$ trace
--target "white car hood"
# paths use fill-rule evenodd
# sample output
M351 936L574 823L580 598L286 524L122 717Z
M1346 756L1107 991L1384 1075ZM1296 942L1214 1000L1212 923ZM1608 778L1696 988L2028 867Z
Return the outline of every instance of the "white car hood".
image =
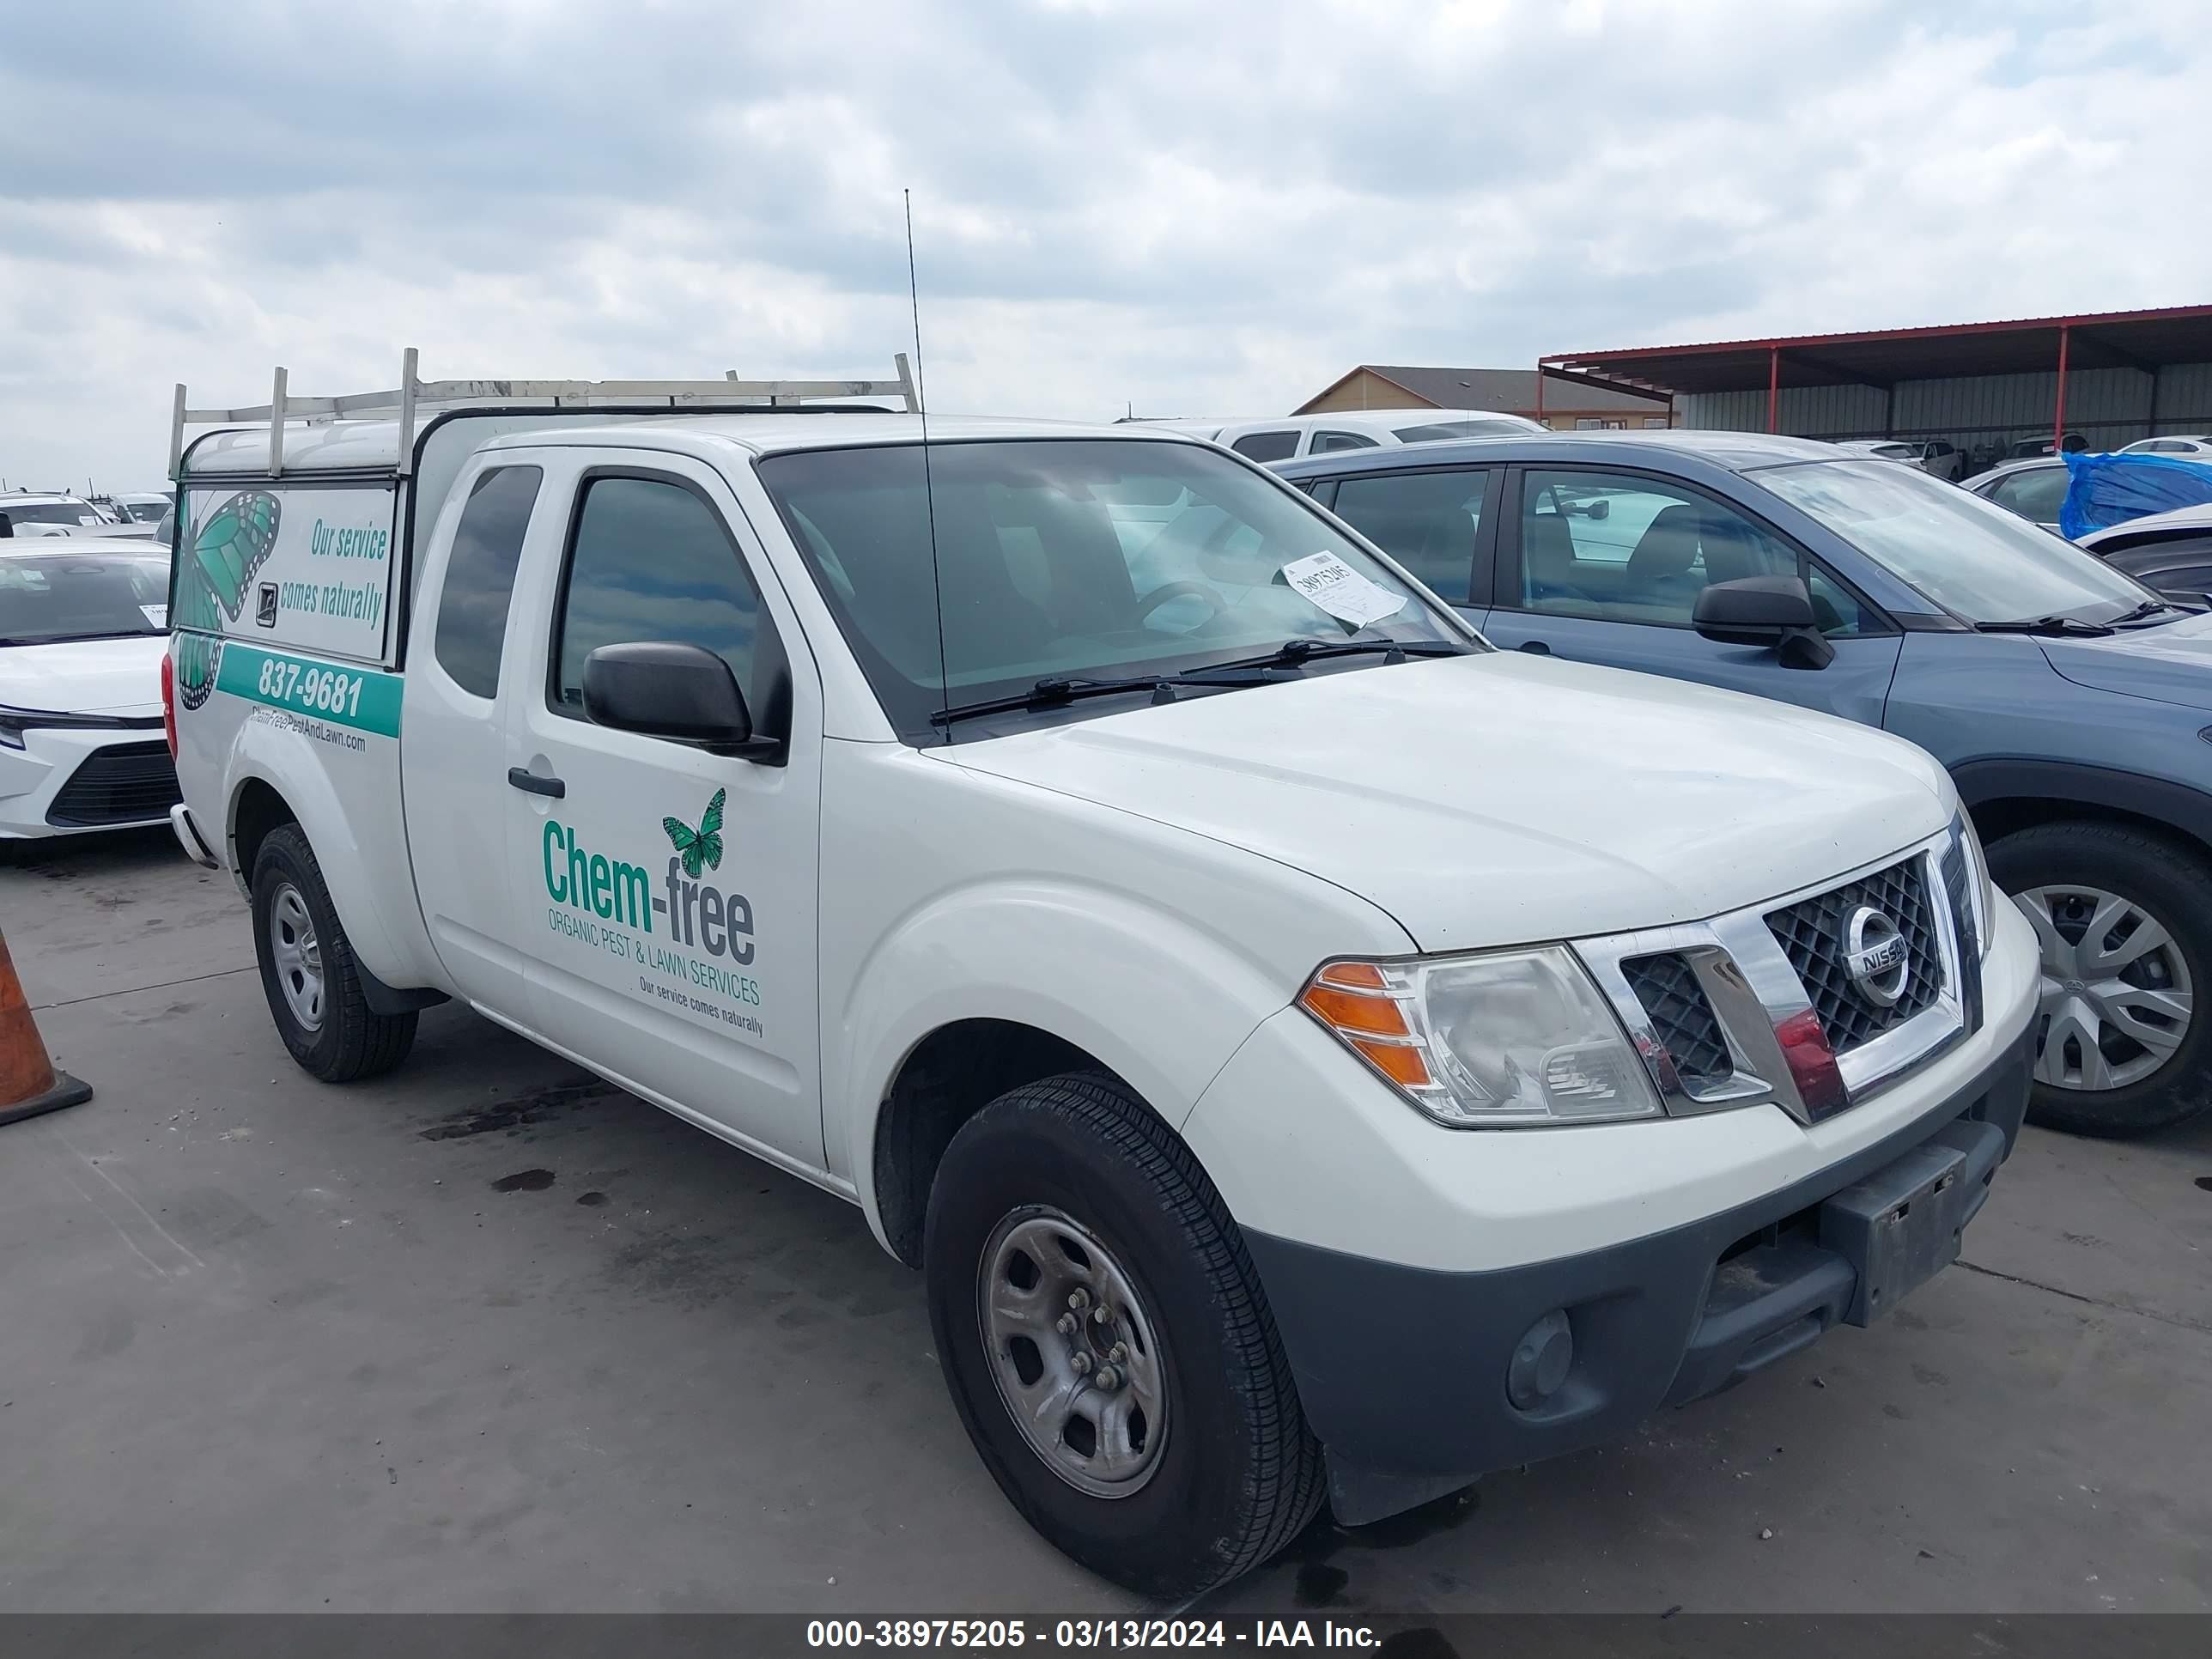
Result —
M168 645L166 635L145 635L0 647L0 706L72 714L157 714L161 713L160 664Z
M1653 927L1704 918L1820 882L1936 831L1948 821L1955 795L1936 762L1911 744L1850 722L1738 693L1562 660L1500 653L1333 672L1262 689L1225 692L933 751L951 763L1159 820L1306 871L1366 897L1392 915L1424 951L1469 949Z

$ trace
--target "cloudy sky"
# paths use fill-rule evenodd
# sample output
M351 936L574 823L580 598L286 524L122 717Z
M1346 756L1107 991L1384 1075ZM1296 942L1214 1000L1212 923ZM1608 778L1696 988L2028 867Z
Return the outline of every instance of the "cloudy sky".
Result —
M262 401L275 362L307 393L392 385L401 346L419 345L426 377L881 374L909 338L900 190L913 190L932 405L949 410L1062 415L1269 413L1291 407L1358 361L1522 366L1546 351L2212 301L2212 219L2202 212L2212 32L2197 4L1468 0L1464 3L971 0L969 3L286 3L83 1L9 7L0 22L0 479L146 488L162 472L171 384L210 404Z

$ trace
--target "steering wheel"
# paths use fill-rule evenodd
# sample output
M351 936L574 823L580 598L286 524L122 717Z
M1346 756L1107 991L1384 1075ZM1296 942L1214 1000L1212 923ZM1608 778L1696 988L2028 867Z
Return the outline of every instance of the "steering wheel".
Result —
M1137 603L1135 625L1142 626L1153 611L1164 605L1183 597L1196 597L1205 601L1209 607L1207 615L1184 632L1195 632L1221 616L1226 609L1225 602L1216 590L1204 584L1190 580L1176 580L1164 584L1141 598Z

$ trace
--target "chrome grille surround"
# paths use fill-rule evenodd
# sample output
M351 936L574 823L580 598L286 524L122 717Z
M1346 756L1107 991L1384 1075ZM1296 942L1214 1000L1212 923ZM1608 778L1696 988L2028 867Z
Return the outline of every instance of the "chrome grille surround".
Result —
M1840 875L1706 921L1578 940L1572 946L1607 996L1644 1062L1668 1115L1685 1115L1762 1103L1777 1104L1802 1122L1811 1123L1859 1103L1979 1028L1981 1018L1980 962L1966 894L1953 890L1972 865L1961 850L1962 825L1956 822L1945 830ZM1853 890L1905 866L1917 879L1941 982L1924 1006L1840 1051L1831 1046L1813 994L1768 921L1770 915ZM1655 988L1647 958L1676 957L1695 981L1729 1049L1729 1073L1718 1076L1702 1043L1697 1046L1703 1071L1685 1071L1668 1044L1668 1034L1680 1041L1685 1030L1678 999L1654 1012L1638 994Z

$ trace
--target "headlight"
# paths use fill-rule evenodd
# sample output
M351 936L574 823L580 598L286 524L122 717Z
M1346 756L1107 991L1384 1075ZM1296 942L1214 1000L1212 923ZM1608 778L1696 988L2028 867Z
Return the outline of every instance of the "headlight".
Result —
M27 748L23 721L3 712L0 712L0 746L20 750Z
M1975 933L1981 956L1985 958L1992 945L1993 890L1982 845L1967 814L1963 810L1954 818L1953 832L1965 849L1969 867L1968 892Z
M1662 1109L1647 1073L1596 986L1567 949L1554 945L1486 954L1398 961L1334 961L1317 969L1298 998L1302 1006L1431 1118L1450 1127L1537 1125L1659 1116Z

